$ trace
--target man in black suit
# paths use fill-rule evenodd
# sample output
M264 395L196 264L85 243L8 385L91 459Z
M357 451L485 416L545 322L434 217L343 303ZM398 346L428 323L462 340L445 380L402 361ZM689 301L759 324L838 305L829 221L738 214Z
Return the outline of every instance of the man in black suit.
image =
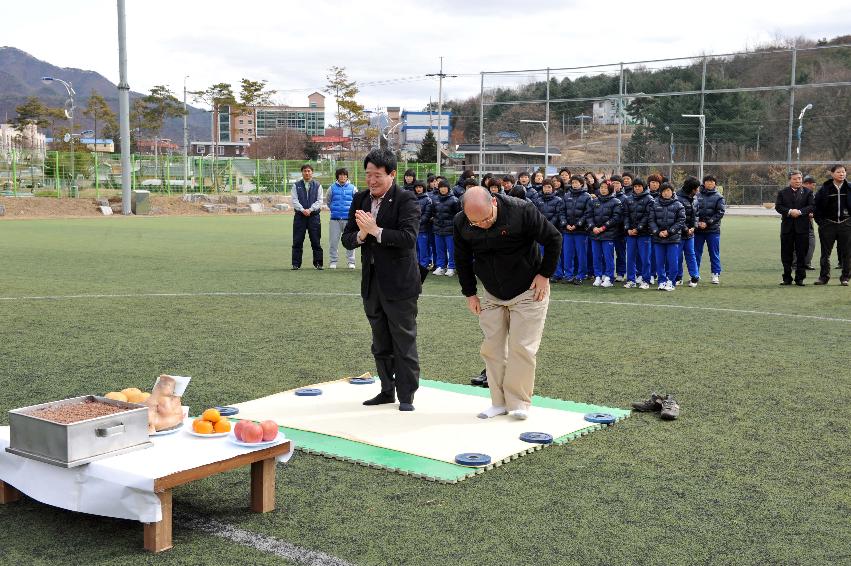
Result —
M793 255L798 258L806 257L809 241L810 220L809 216L813 211L813 192L803 186L802 172L794 170L789 173L789 186L778 191L776 199L775 210L782 216L781 227L781 259L783 266L783 280L780 285L792 285L792 277ZM806 274L805 263L800 259L795 266L795 284L803 287Z
M399 189L394 181L397 163L394 154L388 150L375 149L363 159L368 189L355 195L349 213L348 221L343 233L342 242L347 249L362 248L362 275L361 292L365 312L372 330L372 351L381 383L381 393L363 403L368 406L392 403L398 398L400 411L413 411L414 394L418 387L419 365L416 343L417 300L422 288L420 271L415 250L420 218L420 209L414 193Z

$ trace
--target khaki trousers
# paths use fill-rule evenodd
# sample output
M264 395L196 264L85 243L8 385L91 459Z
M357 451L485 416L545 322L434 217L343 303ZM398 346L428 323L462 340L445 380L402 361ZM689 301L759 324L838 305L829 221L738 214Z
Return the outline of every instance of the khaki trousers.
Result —
M501 300L485 291L480 303L481 309L479 320L484 337L480 352L485 363L491 397L493 406L504 406L508 411L529 409L534 387L536 363L536 356L541 340L549 302L549 296L542 301L534 301L534 290L528 290L510 300Z

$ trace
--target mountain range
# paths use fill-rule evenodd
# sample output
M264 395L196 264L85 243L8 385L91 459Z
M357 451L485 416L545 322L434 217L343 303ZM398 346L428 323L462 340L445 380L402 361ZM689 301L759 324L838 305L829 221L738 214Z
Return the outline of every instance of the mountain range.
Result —
M14 47L0 46L0 123L9 123L16 117L16 107L24 103L29 96L36 96L48 106L62 107L68 96L61 84L45 84L40 78L47 76L59 78L72 84L76 94L75 128L79 130L91 128L93 124L81 114L90 94L95 91L105 98L114 112L118 114L118 87L102 75L93 71L74 68L62 68L38 59L27 53ZM190 140L210 140L210 115L208 111L189 105L188 110L188 124ZM165 121L161 136L174 140L178 145L182 145L182 117ZM131 100L145 96L141 93L130 91Z

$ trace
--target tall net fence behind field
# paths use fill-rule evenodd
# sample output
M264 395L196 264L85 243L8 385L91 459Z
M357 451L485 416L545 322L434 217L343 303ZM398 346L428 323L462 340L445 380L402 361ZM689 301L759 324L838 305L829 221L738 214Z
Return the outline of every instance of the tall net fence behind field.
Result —
M480 172L511 173L546 169L550 175L563 166L580 173L587 171L608 175L628 170L642 176L657 172L680 184L687 175L715 174L730 204L760 204L772 201L778 187L786 184L788 170L798 168L822 181L832 163L847 163L851 157L851 129L847 124L851 111L851 45L823 45L800 48L777 49L735 54L565 68L483 72L478 118L456 126L463 129L468 140L465 164Z

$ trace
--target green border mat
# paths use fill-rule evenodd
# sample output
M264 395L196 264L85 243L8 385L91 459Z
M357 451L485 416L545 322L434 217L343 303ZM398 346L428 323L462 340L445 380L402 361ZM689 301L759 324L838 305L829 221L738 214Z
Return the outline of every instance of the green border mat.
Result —
M467 467L323 434L285 427L281 427L289 438L295 441L298 450L344 461L354 462L365 466L383 469L406 475L444 483L455 483L485 472L526 454L545 448L550 445L531 444L529 449L487 466L475 468ZM605 412L613 415L617 422L630 415L630 411L608 407L537 396L533 396L533 406L583 413L594 412ZM487 388L422 379L419 385L457 393L490 398ZM588 427L555 439L553 445L561 445L607 426L589 423Z

